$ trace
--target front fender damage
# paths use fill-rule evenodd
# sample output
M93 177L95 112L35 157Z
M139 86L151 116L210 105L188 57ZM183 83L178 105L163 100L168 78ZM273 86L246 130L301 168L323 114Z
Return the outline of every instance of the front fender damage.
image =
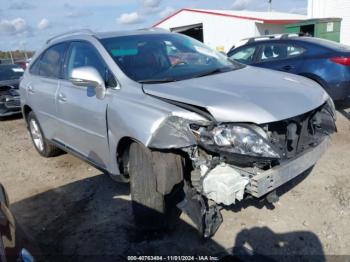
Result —
M147 146L151 148L158 149L178 149L191 146L196 145L196 141L189 127L189 120L176 116L171 116L167 117L164 121L162 121L158 127L153 133L149 141Z
M150 138L146 146L156 150L162 151L164 159L164 163L167 163L168 152L176 152L178 153L185 148L194 147L197 143L190 129L189 124L195 122L204 124L205 120L199 116L191 112L185 113L180 113L176 112L171 115L159 121L160 124L155 124L155 129ZM164 166L163 164L160 164L154 168L163 168L163 172L157 172L155 173L164 175L157 175L157 191L164 195L169 194L172 190L174 186L182 182L184 178L183 172L173 172L172 168L179 168L175 167ZM178 165L180 165L181 161L177 161ZM182 159L181 154L178 159Z
M220 211L220 206L216 203L226 202L227 197L221 198L222 194L217 194L217 190L225 189L226 193L232 195L231 187L226 187L225 181L221 179L221 168L217 168L219 177L211 174L203 185L204 191L200 191L192 185L191 181L185 180L183 172L172 172L170 167L160 164L160 166L165 168L163 172L155 172L162 175L157 176L157 191L164 195L170 193L174 186L184 181L184 185L183 189L185 198L177 205L179 209L186 213L196 225L200 233L206 238L211 236L217 231L223 220ZM202 125L207 125L211 123L199 116L194 116L191 112L191 120L180 115L173 115L169 116L158 125L150 138L147 146L153 149L160 150L165 153L170 150L179 150L188 155L192 163L191 169L195 169L198 164L199 159L194 152L198 150L197 142L190 128L190 124L196 123ZM244 188L232 194L238 194L237 199L243 198ZM215 180L220 181L221 188L218 188ZM226 176L226 180L231 180L230 176ZM246 179L242 183L247 184ZM210 199L216 199L216 202ZM168 154L162 154L165 156Z

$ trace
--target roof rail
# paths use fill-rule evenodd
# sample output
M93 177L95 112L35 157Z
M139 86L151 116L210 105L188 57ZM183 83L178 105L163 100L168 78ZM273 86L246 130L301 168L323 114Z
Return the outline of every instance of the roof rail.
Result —
M140 28L136 30L138 31L142 31L157 32L165 32L169 33L170 31L170 30L162 28L153 27L149 28L149 27L147 28Z
M290 33L284 33L282 34L276 34L266 35L254 37L244 39L242 40L247 40L249 44L250 43L255 42L255 41L261 39L259 40L268 39L285 39L290 37L301 36L300 34Z
M70 31L54 36L50 38L46 41L46 44L49 44L52 40L60 38L66 36L78 34L85 33L90 35L94 35L94 32L92 30L88 29L81 29L77 30L74 30Z
M301 34L293 33L285 33L283 34L282 34L280 38L283 39L291 37L295 37L302 36Z

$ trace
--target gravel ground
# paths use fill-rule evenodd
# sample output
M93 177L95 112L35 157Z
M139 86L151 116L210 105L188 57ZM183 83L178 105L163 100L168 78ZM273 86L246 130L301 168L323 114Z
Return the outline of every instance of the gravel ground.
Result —
M235 253L242 246L251 251L268 256L273 255L276 260L283 260L287 258L318 261L331 260L350 261L350 149L350 109L341 109L338 114L338 133L333 136L332 146L318 163L309 176L301 178L279 189L280 199L274 206L258 201L245 201L230 209L222 210L224 222L214 237L210 240L205 241L200 238L187 216L183 214L180 224L173 232L155 235L144 234L134 226L131 213L129 189L127 184L117 184L97 170L69 154L65 154L55 158L45 159L37 154L26 131L23 119L17 118L6 119L0 122L0 180L7 189L15 216L28 233L36 240L49 261L118 261L125 260L128 255L142 255L147 254L166 255L203 254L218 255L234 248Z

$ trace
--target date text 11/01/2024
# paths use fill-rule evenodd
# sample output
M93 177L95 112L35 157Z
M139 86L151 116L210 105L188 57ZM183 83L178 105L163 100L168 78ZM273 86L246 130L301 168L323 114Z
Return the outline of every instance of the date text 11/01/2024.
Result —
M220 259L219 258L215 256L211 256L203 255L204 256L199 255L197 256L129 256L127 257L128 261L217 261Z

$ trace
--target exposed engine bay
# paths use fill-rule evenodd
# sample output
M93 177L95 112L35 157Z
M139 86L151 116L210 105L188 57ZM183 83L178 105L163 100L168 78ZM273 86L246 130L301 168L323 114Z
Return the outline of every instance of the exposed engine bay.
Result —
M331 103L326 103L320 107L302 115L281 121L264 124L258 126L247 124L225 124L214 126L200 126L192 125L191 128L198 141L198 145L184 149L191 159L193 167L187 187L192 189L187 191L190 201L187 197L187 202L199 201L199 209L203 219L199 219L199 228L206 238L215 233L222 220L218 206L228 206L236 203L249 195L259 198L269 193L274 194L276 188L289 181L313 166L329 146L329 135L336 132L335 119L335 111ZM192 207L192 214L197 209Z

